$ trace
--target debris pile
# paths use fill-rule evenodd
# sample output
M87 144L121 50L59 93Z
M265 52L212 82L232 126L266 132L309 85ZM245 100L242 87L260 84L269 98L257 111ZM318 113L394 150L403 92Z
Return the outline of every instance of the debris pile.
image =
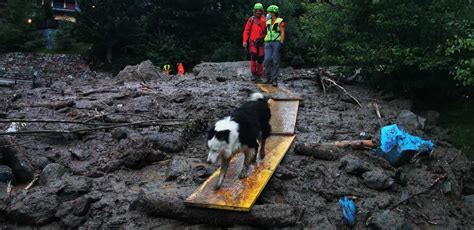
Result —
M404 110L411 110L411 102L390 98L386 101L364 86L337 83L361 103L362 108L337 87L331 87L324 92L319 87L317 75L321 69L283 71L283 86L304 97L299 109L296 129L297 141L282 162L249 214L183 207L183 202L216 168L206 164L206 131L208 125L225 116L245 100L249 92L258 90L253 83L242 80L241 70L249 69L241 63L204 63L196 67L193 75L163 77L150 62L128 67L116 78L99 77L66 79L58 78L49 86L43 86L33 89L27 85L16 85L11 88L0 88L0 221L11 227L40 225L50 229L77 228L91 229L114 228L178 228L204 224L213 226L250 225L261 227L284 226L332 229L344 228L347 224L338 201L346 196L352 200L357 208L355 228L373 226L383 229L396 226L426 228L433 226L448 229L473 227L473 164L445 140L445 131L428 121L422 126L416 123L404 125L415 128L413 134L432 141L436 147L431 154L418 156L410 162L394 169L386 160L373 156L373 149L379 146L381 125L396 124ZM24 162L25 169L15 167L15 161ZM6 133L13 122L19 123L16 129ZM380 117L373 108L376 102ZM40 58L30 62L45 61ZM2 56L0 63L7 63Z

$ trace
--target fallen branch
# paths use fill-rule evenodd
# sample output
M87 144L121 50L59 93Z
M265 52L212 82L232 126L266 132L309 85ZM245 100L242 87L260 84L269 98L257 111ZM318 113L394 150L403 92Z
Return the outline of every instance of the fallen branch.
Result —
M314 157L318 159L332 161L338 158L342 153L339 148L332 145L328 145L316 143L297 143L295 146L295 153L299 155L310 156Z
M11 181L8 181L7 185L6 196L7 197L9 197L11 194L13 187L11 183Z
M37 174L36 173L33 179L25 188L25 190L29 190L39 179L39 175Z
M75 104L74 100L68 100L64 101L60 101L52 103L47 103L29 104L17 104L11 107L18 109L25 107L30 107L35 108L40 107L44 107L52 109L57 110L68 107L73 107Z
M106 89L96 89L98 90L93 90L82 93L81 96L88 96L93 94L102 93L115 93L119 92L118 90Z
M298 77L293 77L285 79L284 78L283 82L287 83L285 82L300 80L312 80L316 79L314 77L304 76L296 76Z
M250 212L239 212L222 210L208 209L203 209L185 206L183 201L177 197L165 194L161 192L155 192L147 194L141 192L136 201L132 203L131 208L139 210L149 215L182 220L186 222L202 224L207 224L213 226L217 226L250 225L264 228L273 227L285 227L295 225L299 214L298 210L293 206L286 204L275 204L255 205Z
M340 89L353 100L362 108L362 106L360 102L353 96L349 93L348 92L346 89L338 84L333 80L327 77L322 77L321 80L322 81L324 82L325 81L329 82ZM323 82L323 86L324 88L324 84Z
M187 124L195 120L182 121L182 120L177 121L169 120L158 120L156 121L145 121L130 123L126 123L100 127L70 130L29 130L13 132L4 132L0 133L0 136L13 135L19 135L40 134L73 134L94 131L112 129L121 127L140 126L173 126Z
M336 146L337 147L341 148L345 148L349 147L355 150L362 150L369 149L374 147L374 144L372 140L350 140L352 141L347 140L345 141L337 141L333 143L327 143L327 144Z
M446 175L442 175L434 180L428 188L409 197L408 198L401 201L397 203L390 208L390 210L392 210L398 207L402 204L408 202L408 200L409 200L415 197L419 196L423 194L425 194L432 190L432 188L436 185L441 181L446 179L447 177Z
M56 123L73 124L77 124L94 126L101 125L106 125L115 124L113 123L90 123L87 121L82 122L80 121L59 120L55 120L37 119L0 119L0 123L9 123L13 122L28 123Z

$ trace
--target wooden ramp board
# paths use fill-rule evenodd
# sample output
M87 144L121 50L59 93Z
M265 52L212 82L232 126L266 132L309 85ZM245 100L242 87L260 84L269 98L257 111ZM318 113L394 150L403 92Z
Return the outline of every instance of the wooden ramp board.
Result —
M271 134L278 135L293 135L295 129L299 105L299 101L280 101L270 100L269 102L271 113L271 118L270 122L272 129Z
M220 169L216 170L197 190L186 199L185 204L189 206L248 212L252 207L255 202L277 168L279 164L289 149L295 137L296 136L272 136L268 138L266 146L266 157L262 160L258 159L256 164L251 167L251 173L248 178L241 179L237 178L243 166L244 156L240 153L232 159L228 169L227 174L221 189L215 191L214 187L217 181Z
M291 100L289 101L298 100L302 100L301 96L298 95L283 87L273 87L272 85L268 84L257 84L257 87L264 92L270 95L270 96L273 100L280 101L286 101Z

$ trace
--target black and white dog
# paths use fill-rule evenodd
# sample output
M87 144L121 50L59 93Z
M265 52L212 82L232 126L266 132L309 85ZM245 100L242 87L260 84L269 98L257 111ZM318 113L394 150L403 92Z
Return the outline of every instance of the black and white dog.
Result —
M214 126L209 130L207 143L209 150L207 162L214 164L220 160L221 168L218 181L215 188L219 189L223 182L230 161L233 155L241 150L245 155L244 166L238 178L244 178L248 176L247 173L250 164L256 162L256 157L259 146L257 139L261 144L259 155L262 160L265 156L265 142L271 131L270 121L271 115L267 97L260 93L252 93L250 96L250 101L246 102L239 108L232 112L230 116L216 122Z

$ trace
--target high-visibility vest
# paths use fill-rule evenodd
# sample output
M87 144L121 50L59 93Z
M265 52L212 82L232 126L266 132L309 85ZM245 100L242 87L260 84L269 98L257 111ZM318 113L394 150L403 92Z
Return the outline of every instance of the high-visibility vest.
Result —
M178 63L178 74L180 75L184 75L185 73L184 67L182 63Z
M266 24L267 30L267 34L264 40L266 41L264 42L271 42L280 41L280 25L283 21L283 19L282 18L278 18L274 21L276 22L272 25L272 19L267 20Z

